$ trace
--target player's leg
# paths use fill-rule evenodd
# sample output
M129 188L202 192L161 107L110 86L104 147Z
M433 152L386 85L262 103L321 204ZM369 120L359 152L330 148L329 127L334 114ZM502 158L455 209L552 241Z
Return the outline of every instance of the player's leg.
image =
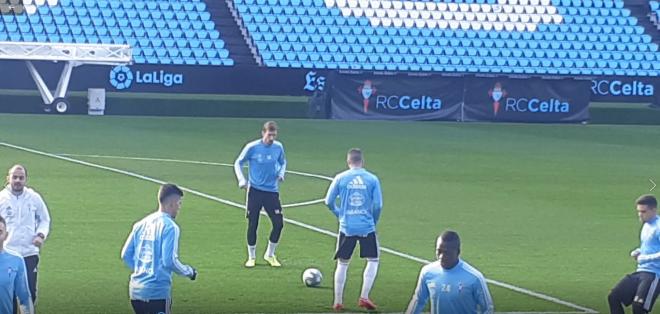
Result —
M629 306L632 302L639 282L637 277L633 274L629 274L619 281L615 287L613 288L608 296L608 301L610 309L610 313L615 314L621 314L625 313L622 305Z
M652 308L660 290L659 284L660 278L655 273L647 272L637 272L636 274L639 279L639 283L634 297L632 305L634 314L643 314L651 312Z
M246 218L248 219L247 236L248 259L245 264L246 267L254 267L256 259L256 251L257 231L259 220L260 211L262 207L262 199L261 192L249 187L246 206Z
M28 284L32 299L34 305L36 306L37 294L37 277L38 271L39 255L33 255L24 258L26 269L28 280Z
M140 300L130 300L132 308L133 308L135 314L147 314L147 302Z
M275 255L275 251L280 240L281 234L283 227L283 213L281 203L279 197L279 193L265 193L264 204L264 208L270 219L272 227L269 239L269 243L266 251L264 257L271 265L277 267L281 266Z
M346 282L347 272L352 254L357 242L357 237L349 237L340 232L338 237L336 253L334 257L337 261L337 265L334 276L334 301L333 308L337 311L341 311L343 308L343 295L344 287Z
M140 313L149 314L171 314L171 299L158 299L156 300L150 300L143 303L143 312Z
M359 237L360 247L360 254L361 258L366 258L367 262L363 274L363 282L360 299L358 305L369 310L373 310L376 309L376 305L370 300L369 295L374 283L377 274L379 263L379 246L376 233L372 232L367 235L367 237Z

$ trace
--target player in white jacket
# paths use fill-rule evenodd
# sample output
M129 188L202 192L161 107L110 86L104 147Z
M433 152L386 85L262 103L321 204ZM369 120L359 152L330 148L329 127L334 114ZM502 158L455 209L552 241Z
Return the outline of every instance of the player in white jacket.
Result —
M27 169L21 165L14 165L8 171L6 187L0 191L0 216L4 217L7 223L7 229L9 236L5 243L5 248L15 252L23 257L27 271L29 288L33 302L36 303L37 293L37 266L39 262L39 255L41 247L48 236L50 227L50 218L48 209L41 196L31 188L26 187L27 179Z

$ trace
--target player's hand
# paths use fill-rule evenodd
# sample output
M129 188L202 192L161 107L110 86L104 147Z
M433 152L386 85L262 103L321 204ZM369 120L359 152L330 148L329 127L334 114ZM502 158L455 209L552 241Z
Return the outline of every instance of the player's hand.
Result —
M238 183L239 188L242 189L246 189L247 187L247 182L243 181L242 181Z
M44 240L44 238L39 235L38 235L33 238L33 242L32 242L35 246L40 248L43 244Z
M633 259L637 261L638 257L642 254L641 253L640 249L636 249L632 251L631 251L630 255Z
M284 181L284 177L282 176L278 176L278 180L279 182L283 182Z
M190 280L195 281L198 273L197 272L195 268L191 268L193 269L193 273L190 277L189 276Z

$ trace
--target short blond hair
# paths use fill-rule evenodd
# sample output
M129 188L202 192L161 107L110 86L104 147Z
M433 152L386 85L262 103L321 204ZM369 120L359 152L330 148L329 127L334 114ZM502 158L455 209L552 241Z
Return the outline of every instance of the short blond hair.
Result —
M264 132L269 131L276 131L278 130L278 126L276 122L274 121L268 121L266 122L265 122L262 128L263 133Z

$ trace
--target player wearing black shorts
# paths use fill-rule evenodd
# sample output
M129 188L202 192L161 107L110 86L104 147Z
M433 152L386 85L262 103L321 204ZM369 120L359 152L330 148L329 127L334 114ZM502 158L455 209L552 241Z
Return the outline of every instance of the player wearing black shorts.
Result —
M278 267L282 265L275 256L275 251L280 239L283 226L282 208L279 197L279 183L284 180L284 176L286 169L286 160L283 145L275 139L278 133L278 128L276 122L270 121L264 124L262 130L262 138L253 141L245 145L234 164L234 169L240 188L247 188L246 218L248 219L247 238L248 258L244 266L250 268L256 266L256 252L257 230L261 208L264 208L272 223L272 228L267 249L263 257L272 267ZM248 166L249 180L244 179L242 168L247 162Z
M367 262L364 270L361 294L358 300L358 306L373 311L377 306L370 300L369 295L376 277L379 263L379 248L376 231L376 226L379 220L382 207L382 194L379 179L374 175L363 168L363 162L362 151L356 148L349 150L347 156L348 170L336 175L329 188L326 196L325 203L339 221L339 233L335 257L337 264L334 279L334 291L335 295L333 307L335 311L343 311L343 292L350 259L358 242L360 246L360 257L365 258Z
M608 297L608 301L611 313L616 314L623 314L624 310L622 305L631 306L632 304L633 314L650 313L660 290L659 284L660 278L660 220L657 214L657 201L655 197L651 195L641 195L636 202L636 209L639 219L643 224L640 237L641 241L641 246L630 253L631 257L636 260L638 265L636 272L626 275L611 291Z

